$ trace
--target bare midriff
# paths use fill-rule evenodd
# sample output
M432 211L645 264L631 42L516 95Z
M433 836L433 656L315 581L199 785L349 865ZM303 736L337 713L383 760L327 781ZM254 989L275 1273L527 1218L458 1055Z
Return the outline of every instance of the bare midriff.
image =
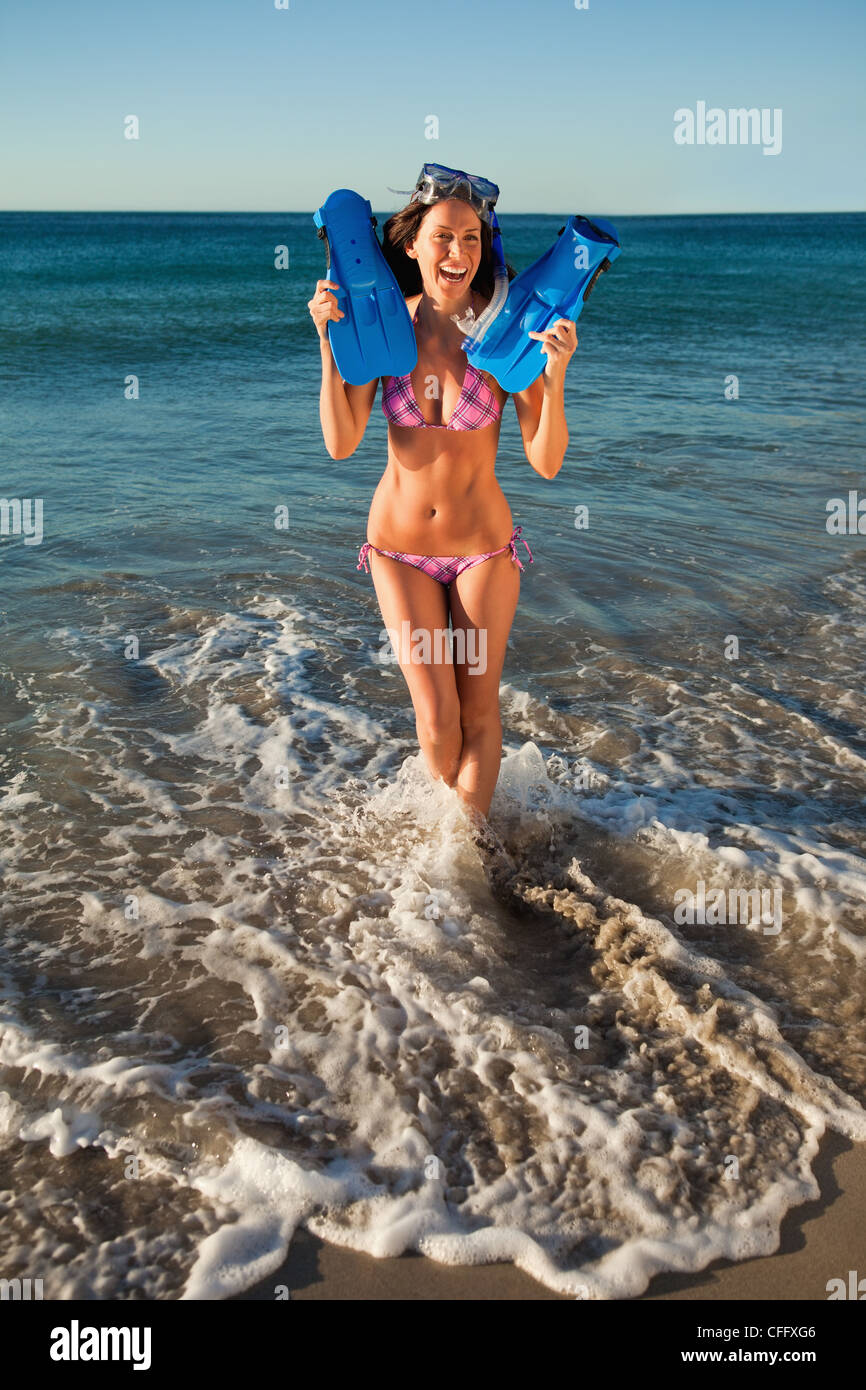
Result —
M426 555L457 555L482 553L507 543L513 528L510 508L494 474L501 419L477 430L449 431L389 424L388 464L375 492L368 517L367 538L376 547ZM505 394L496 387L498 400Z

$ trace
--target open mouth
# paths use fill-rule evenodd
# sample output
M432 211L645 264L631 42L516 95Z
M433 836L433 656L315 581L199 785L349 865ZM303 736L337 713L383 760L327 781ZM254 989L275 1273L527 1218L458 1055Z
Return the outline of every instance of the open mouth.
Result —
M442 266L440 269L440 275L449 283L456 285L461 284L465 279L468 273L467 269L456 270Z

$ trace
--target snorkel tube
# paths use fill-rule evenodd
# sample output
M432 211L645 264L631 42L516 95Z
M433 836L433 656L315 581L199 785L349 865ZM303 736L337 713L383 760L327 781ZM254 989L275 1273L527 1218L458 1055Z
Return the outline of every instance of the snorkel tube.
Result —
M502 309L507 298L509 281L503 251L501 233L494 209L490 207L488 215L488 219L492 234L492 247L494 262L494 291L489 303L476 320L471 306L463 316L451 315L452 319L467 336L461 345L461 350L468 353L479 346L485 334Z

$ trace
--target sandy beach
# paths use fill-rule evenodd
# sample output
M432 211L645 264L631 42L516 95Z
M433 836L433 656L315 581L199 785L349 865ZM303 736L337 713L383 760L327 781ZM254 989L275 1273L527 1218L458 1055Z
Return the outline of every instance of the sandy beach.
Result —
M775 1254L737 1263L720 1260L694 1275L662 1274L655 1278L640 1300L827 1301L826 1283L830 1278L847 1278L849 1269L866 1271L866 1145L854 1145L834 1134L827 1134L822 1142L814 1170L822 1191L820 1198L791 1210L783 1222L779 1249ZM272 1300L275 1285L286 1284L292 1299L373 1300L539 1300L562 1299L511 1265L447 1268L415 1254L384 1260L327 1245L304 1230L297 1233L288 1258L278 1272L236 1298L240 1300Z

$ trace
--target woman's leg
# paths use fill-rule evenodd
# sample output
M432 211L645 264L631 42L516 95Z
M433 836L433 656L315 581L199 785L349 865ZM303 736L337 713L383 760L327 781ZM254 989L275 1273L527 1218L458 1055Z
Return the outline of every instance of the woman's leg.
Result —
M463 738L454 666L440 656L448 654L447 638L435 640L436 632L447 633L449 621L448 595L442 584L417 568L370 550L368 561L385 627L393 634L392 645L407 683L414 707L418 739L431 774L452 786L456 780ZM429 660L411 661L411 651L401 651L404 624L408 624L408 633L426 632L430 645Z
M502 732L499 705L499 687L508 637L519 597L520 571L508 550L468 569L458 576L449 587L452 626L464 632L465 653L455 641L455 655L467 658L454 665L463 740L457 779L458 794L472 807L486 817L497 781L501 762Z

